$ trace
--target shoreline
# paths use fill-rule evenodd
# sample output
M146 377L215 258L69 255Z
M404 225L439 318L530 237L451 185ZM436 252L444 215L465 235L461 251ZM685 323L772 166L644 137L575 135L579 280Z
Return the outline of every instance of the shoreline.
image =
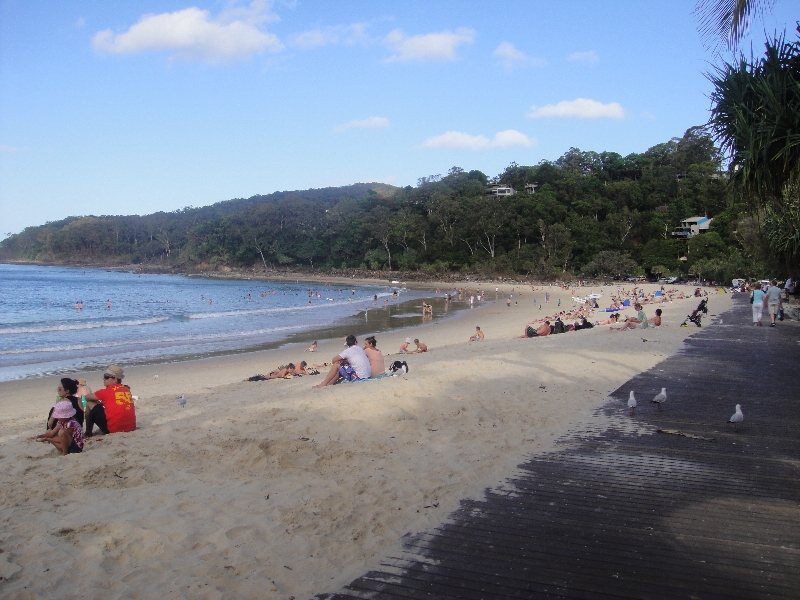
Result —
M84 454L57 459L50 448L24 440L40 430L54 395L54 381L0 382L0 453L11 467L0 478L0 515L10 524L0 539L7 567L0 566L3 592L43 594L57 581L84 595L107 593L145 598L166 589L201 597L305 597L336 590L392 553L404 535L435 527L467 497L479 497L487 487L502 486L525 457L553 450L560 436L584 420L628 379L680 350L684 339L698 329L678 326L697 303L696 297L663 304L666 328L608 333L606 327L537 339L520 339L525 322L539 314L537 293L516 286L499 286L505 295L514 287L514 303L492 302L444 321L380 334L377 344L390 364L402 339L417 336L431 348L427 354L402 355L410 367L406 376L313 390L322 376L250 383L241 379L291 359L309 358L299 347L164 365L126 368L126 379L137 396L138 430L91 440ZM730 295L712 295L704 327L731 305ZM314 362L327 361L341 349L340 339L321 343ZM570 292L554 288L545 314L567 300ZM476 324L486 332L484 342L467 342ZM99 385L97 373L87 378L92 389ZM188 400L184 410L176 401L182 394ZM652 409L642 397L642 410ZM644 306L651 317L655 306Z

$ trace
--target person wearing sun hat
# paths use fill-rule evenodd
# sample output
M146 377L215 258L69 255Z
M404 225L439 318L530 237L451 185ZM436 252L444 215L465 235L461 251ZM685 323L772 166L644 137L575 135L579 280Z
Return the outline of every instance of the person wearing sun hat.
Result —
M104 371L103 378L106 387L93 393L89 388L82 390L87 400L86 421L86 437L92 437L95 424L104 433L130 432L136 428L136 421L135 408L129 387L121 383L124 376L123 369L116 365L111 365Z
M53 409L52 417L57 420L54 428L32 438L32 440L52 443L58 451L61 456L68 454L82 452L84 447L84 433L81 425L74 418L77 411L69 400L60 400Z

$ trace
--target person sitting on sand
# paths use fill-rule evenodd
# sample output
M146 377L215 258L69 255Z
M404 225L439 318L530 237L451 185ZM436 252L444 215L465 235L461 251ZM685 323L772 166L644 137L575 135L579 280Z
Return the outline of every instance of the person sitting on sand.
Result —
M84 411L80 401L75 395L78 391L79 381L68 378L62 378L59 386L57 386L57 394L60 401L69 401L76 411L73 418L83 427L84 419ZM47 422L47 429L51 431L57 424L57 420L53 415L55 408L54 406L50 411Z
M292 378L295 374L296 369L294 363L290 363L287 365L281 366L266 375L258 374L247 379L247 381L258 381L271 380L281 378Z
M371 369L371 377L377 377L385 374L385 367L384 358L381 351L377 347L376 339L374 336L366 337L363 349L369 361Z
M305 352L316 352L318 343L319 342L315 341L310 345L311 346L304 351Z
M135 408L129 387L121 383L124 376L123 369L116 365L111 365L104 371L103 378L106 387L95 392L86 386L80 386L79 392L87 401L85 437L92 437L95 424L103 434L134 431L136 427L136 419Z
M357 338L352 334L347 336L345 344L348 348L332 359L332 366L324 381L313 387L318 388L338 383L342 379L349 381L361 380L370 378L372 374L370 363L363 349L357 346Z
M427 352L429 348L425 344L420 342L419 339L414 339L415 349L409 353L420 353Z
M57 450L60 456L82 452L84 445L84 436L83 427L73 418L77 412L70 401L62 400L57 402L52 412L52 416L56 421L55 427L30 439L36 441L52 443Z
M662 316L662 309L658 308L655 312L655 316L647 321L647 323L656 327L660 327L662 323L661 314Z
M629 317L621 327L617 328L610 328L614 331L620 331L628 329L636 329L638 325L643 328L647 328L648 322L646 315L642 309L642 305L637 302L634 304L634 308L638 311L636 317Z
M484 340L484 334L481 330L479 326L476 326L476 333L468 339L470 340L468 341L480 341Z
M406 338L405 342L404 342L400 345L399 352L401 354L403 354L407 352L408 347L411 343L412 342L411 338Z

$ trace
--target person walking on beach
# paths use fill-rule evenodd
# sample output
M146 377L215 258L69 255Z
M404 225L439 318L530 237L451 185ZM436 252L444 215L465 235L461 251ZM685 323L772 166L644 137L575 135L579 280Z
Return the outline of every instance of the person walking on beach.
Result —
M346 337L345 344L348 348L332 359L332 365L331 369L323 382L313 387L318 388L334 384L343 379L349 381L361 380L370 378L372 374L371 365L363 349L358 346L356 337L351 334Z
M88 387L82 386L78 393L86 397L87 404L85 416L86 426L85 437L92 437L95 424L104 434L120 432L129 432L135 430L136 426L135 407L128 386L121 384L124 374L122 368L116 365L110 365L105 371L103 377L105 387L93 393Z
M761 326L763 311L765 303L765 294L762 288L759 286L753 289L750 296L752 307L753 324L756 326Z
M777 280L773 279L772 278L770 287L766 290L766 302L771 321L770 327L775 327L776 323L776 317L782 305L782 290L777 285Z

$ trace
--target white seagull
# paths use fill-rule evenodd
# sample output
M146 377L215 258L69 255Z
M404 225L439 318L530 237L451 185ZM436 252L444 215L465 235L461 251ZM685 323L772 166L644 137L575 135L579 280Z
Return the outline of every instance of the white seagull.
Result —
M630 394L628 401L628 406L630 410L630 416L634 416L634 411L637 405L637 402L635 398L634 393L635 392L631 391Z
M184 395L180 395L182 396L179 399L179 404L180 404L182 408L184 408L186 403L186 400Z
M662 387L661 392L653 398L652 402L657 404L660 412L662 409L662 405L667 399L666 388Z
M735 413L730 417L729 422L734 424L738 427L739 424L743 422L743 414L741 409L741 405L737 404L736 407Z

